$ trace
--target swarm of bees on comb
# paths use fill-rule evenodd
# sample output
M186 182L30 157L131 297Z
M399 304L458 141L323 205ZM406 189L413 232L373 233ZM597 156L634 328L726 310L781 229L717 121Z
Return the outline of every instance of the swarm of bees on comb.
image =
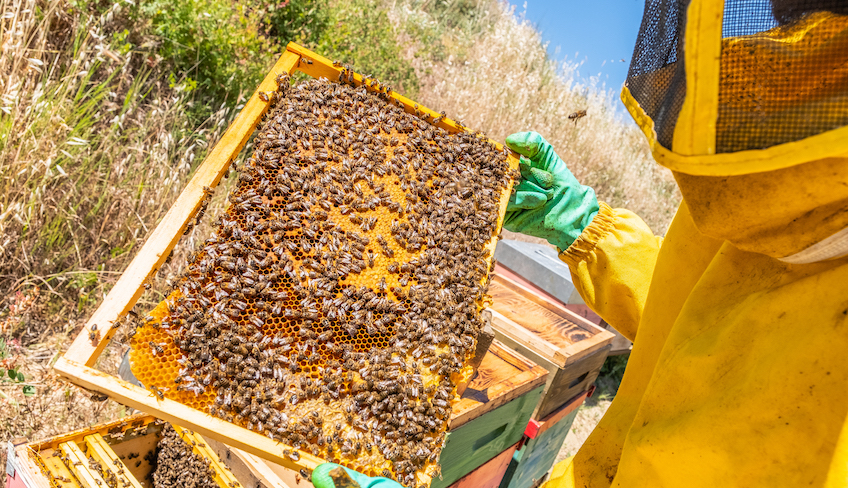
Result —
M220 488L214 479L215 473L208 460L192 451L192 446L183 440L170 424L166 423L163 428L161 439L158 443L155 451L151 451L154 457L152 464L155 468L151 475L154 488Z
M294 447L285 453L297 461L299 449L372 476L386 476L408 486L421 486L438 473L438 462L458 383L469 378L468 362L483 324L480 313L485 300L501 205L519 171L510 168L506 152L477 132L450 133L404 111L390 95L390 89L373 80L355 88L348 68L337 83L321 79L291 85L286 75L278 77L278 91L263 95L272 106L256 136L254 153L239 170L238 185L229 196L230 206L216 221L214 233L194 255L170 295L145 318L132 337L131 366L136 377L158 397L173 399Z

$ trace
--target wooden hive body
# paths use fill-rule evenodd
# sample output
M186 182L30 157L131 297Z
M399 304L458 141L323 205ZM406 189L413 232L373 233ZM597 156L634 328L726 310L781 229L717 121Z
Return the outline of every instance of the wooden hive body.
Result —
M143 413L133 416L43 440L16 445L12 454L16 470L15 477L29 488L101 488L112 486L151 488L157 445L162 438L164 422ZM221 488L234 488L241 486L240 482L209 447L204 438L191 431L174 426L176 433L194 455L208 463L212 475L209 481Z
M562 306L536 294L522 285L500 275L495 275L490 288L494 303L490 308L493 315L492 325L499 340L549 371L548 383L533 418L542 419L590 387L597 377L610 349L614 335L566 309Z
M525 440L519 451L514 454L500 486L502 488L528 488L539 486L546 478L569 432L580 407L587 397L587 393L583 392L569 402L540 421L534 421L525 434Z

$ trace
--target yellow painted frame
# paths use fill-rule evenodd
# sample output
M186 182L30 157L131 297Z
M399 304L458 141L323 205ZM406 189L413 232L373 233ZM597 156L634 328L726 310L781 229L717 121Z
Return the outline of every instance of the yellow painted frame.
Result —
M200 208L204 195L204 187L215 188L271 105L259 97L259 92L271 92L277 90L276 77L280 74L290 74L297 70L312 77L338 81L342 69L329 60L294 43L290 44L214 147L184 189L64 355L55 362L54 368L61 377L86 389L102 393L123 404L140 410L296 471L302 469L310 471L324 461L304 451L298 451L300 459L294 460L285 453L295 450L289 446L166 398L161 399L146 389L97 370L93 366L114 334L115 327L133 307L143 291L143 284L158 271L182 236L188 224ZM392 91L390 96L409 113L421 112L436 118L440 114ZM435 125L452 133L468 130L452 119L445 118ZM510 193L507 189L501 196L498 229L502 224ZM511 168L518 168L519 156L509 150L508 159ZM93 326L102 333L98 341L90 341L90 335ZM363 85L363 77L355 73L354 84ZM493 238L488 245L493 252L497 239ZM428 479L420 481L430 484Z

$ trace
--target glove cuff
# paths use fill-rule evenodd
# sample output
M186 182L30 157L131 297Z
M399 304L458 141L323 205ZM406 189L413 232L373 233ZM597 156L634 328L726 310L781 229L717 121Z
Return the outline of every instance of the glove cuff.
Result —
M608 234L614 229L615 221L613 210L609 205L603 202L598 202L599 210L590 222L573 243L564 250L560 248L560 252L559 256L561 260L570 266L575 266L580 262L586 259L594 250L600 240Z

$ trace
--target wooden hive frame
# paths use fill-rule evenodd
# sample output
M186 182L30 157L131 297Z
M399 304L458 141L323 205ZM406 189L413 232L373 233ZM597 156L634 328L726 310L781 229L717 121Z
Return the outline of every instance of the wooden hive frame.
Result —
M205 195L205 188L215 188L233 161L243 148L270 106L259 94L277 90L277 75L300 71L312 77L338 81L342 68L331 61L296 44L290 43L285 51L197 170L184 189L64 355L56 361L54 368L61 377L89 390L99 392L123 404L151 414L294 470L305 469L310 472L324 460L301 450L297 462L283 452L294 449L287 445L169 399L160 399L151 391L95 369L95 364L125 316L134 306L144 291L143 285L159 270L200 208ZM434 119L440 114L392 91L390 97L408 112L414 114L416 110ZM436 126L452 133L468 130L452 119L444 118ZM508 190L501 195L498 229L502 224L509 196ZM518 155L509 151L508 159L511 168L518 168ZM354 85L363 85L363 75L354 74ZM492 256L497 239L493 237L489 244ZM504 148L496 143L499 150Z
M109 486L100 473L87 462L88 456L101 465L104 473L109 472L125 487L142 488L147 473L152 473L153 464L143 456L138 457L146 464L132 466L124 456L129 450L155 452L160 437L156 434L159 430L148 432L148 428L162 429L155 426L156 418L146 414L137 414L132 416L38 441L20 444L14 447L14 463L16 473L20 472L25 484L38 488L61 487L99 488ZM179 437L192 447L192 452L208 461L213 473L213 481L221 488L239 488L242 484L201 436L191 431L172 424ZM55 455L56 451L68 459L68 465ZM133 437L128 440L123 436L135 430ZM113 435L117 435L119 440L113 440Z

